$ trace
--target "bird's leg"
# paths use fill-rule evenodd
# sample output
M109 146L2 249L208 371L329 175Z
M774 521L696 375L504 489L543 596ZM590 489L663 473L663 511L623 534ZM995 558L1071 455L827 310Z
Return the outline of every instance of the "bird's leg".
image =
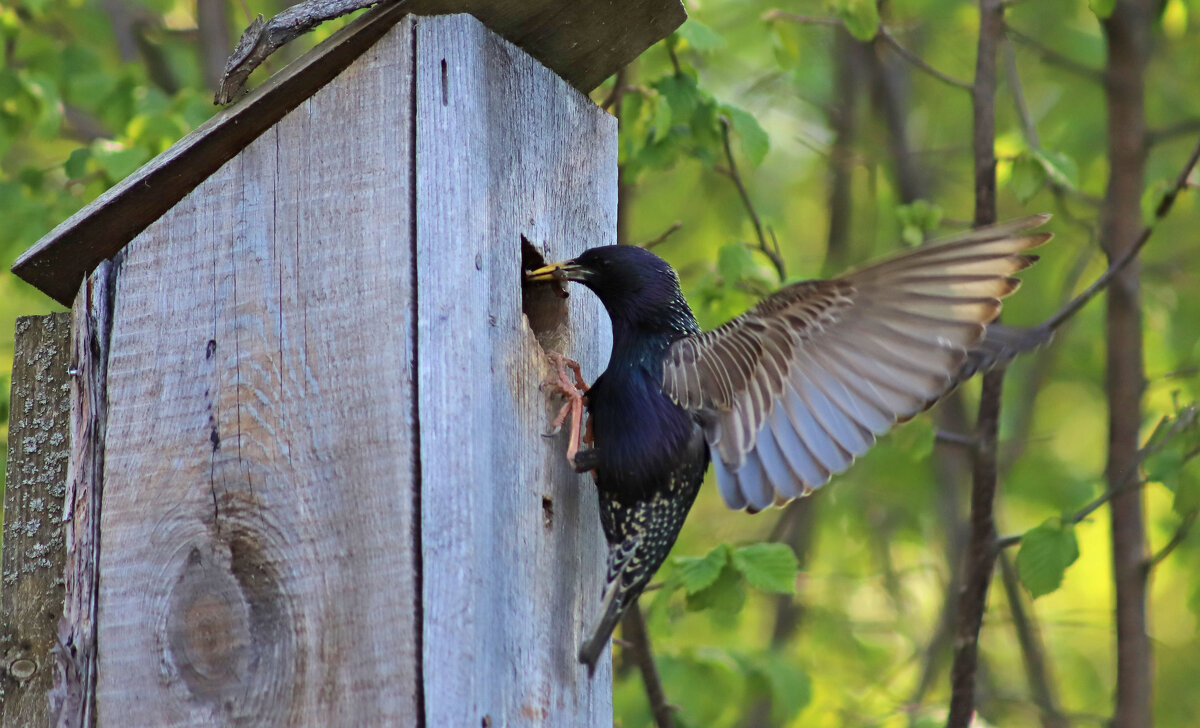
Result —
M559 354L550 354L549 358L555 369L554 375L544 384L567 399L551 423L551 431L544 436L549 437L556 436L566 421L570 420L569 438L567 452L567 458L574 468L576 461L576 455L580 449L583 406L588 387L584 380L578 363ZM567 368L574 374L574 383L568 377ZM590 444L590 432L588 439Z

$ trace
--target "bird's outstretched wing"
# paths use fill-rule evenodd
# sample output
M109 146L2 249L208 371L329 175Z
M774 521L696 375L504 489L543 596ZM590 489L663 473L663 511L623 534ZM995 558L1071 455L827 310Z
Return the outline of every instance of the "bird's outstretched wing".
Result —
M930 406L956 384L955 375L1001 309L1001 298L1013 292L1020 282L1011 276L1037 259L1022 252L1046 242L1050 234L1025 232L1045 222L1048 216L1036 216L971 231L914 249L831 280L806 281L787 286L764 299L751 310L716 329L674 342L664 362L663 389L679 406L701 413L722 497L730 507L760 509L808 494L867 450L879 435Z

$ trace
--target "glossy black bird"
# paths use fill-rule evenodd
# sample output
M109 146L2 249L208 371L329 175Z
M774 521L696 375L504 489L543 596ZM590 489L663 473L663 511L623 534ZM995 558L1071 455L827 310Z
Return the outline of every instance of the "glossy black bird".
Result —
M613 343L609 365L585 395L594 445L572 459L577 471L593 471L599 494L601 522L609 547L608 570L600 621L578 655L591 671L620 618L667 557L712 461L723 500L733 509L759 510L806 495L846 468L889 428L929 407L968 374L1018 343L1009 330L987 346L987 326L1020 282L1011 276L1037 259L1023 252L1048 240L1050 234L1025 232L1048 219L1037 216L968 232L914 249L831 280L804 281L781 288L744 314L711 331L701 332L671 267L654 253L633 246L591 248L576 258L526 273L527 281L570 280L584 284L598 296L612 320Z

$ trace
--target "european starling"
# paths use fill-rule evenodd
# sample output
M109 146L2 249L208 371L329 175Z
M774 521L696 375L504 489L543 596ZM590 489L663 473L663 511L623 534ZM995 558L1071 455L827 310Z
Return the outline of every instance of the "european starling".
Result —
M1011 276L1037 259L1023 252L1049 240L1050 234L1025 232L1049 218L1037 216L972 231L916 248L831 280L802 281L781 288L744 314L711 331L701 332L672 268L654 253L632 246L593 247L576 258L527 272L527 281L571 280L584 284L598 296L611 318L613 339L609 364L586 394L593 444L571 459L577 472L592 471L598 488L601 522L610 549L600 621L578 656L592 670L617 623L666 558L693 502L711 459L721 495L730 508L759 510L807 495L846 468L892 426L928 408L969 373L998 354L981 345L1002 301L1020 282Z

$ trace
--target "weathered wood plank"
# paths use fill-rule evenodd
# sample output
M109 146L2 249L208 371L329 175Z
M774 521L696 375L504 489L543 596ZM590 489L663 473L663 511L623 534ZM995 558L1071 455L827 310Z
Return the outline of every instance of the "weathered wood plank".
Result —
M63 517L65 552L63 615L58 624L58 642L55 650L56 674L50 701L53 723L60 728L79 728L94 725L95 712L97 597L106 418L107 412L106 373L112 322L113 292L120 264L105 260L85 280L77 294L72 311L71 342L70 454Z
M547 258L567 257L616 237L616 123L567 84L467 15L420 21L417 26L417 151L418 401L421 442L424 691L428 726L611 726L610 666L606 661L591 682L576 661L577 648L598 607L606 550L599 526L594 485L566 468L563 441L540 438L550 414L547 396L537 388L549 369L521 307L521 235L541 246ZM594 338L571 341L566 333L568 305L540 290L527 303L545 342L578 358L588 372L600 371L604 342ZM570 326L602 336L609 329L595 299L573 295L569 300Z
M12 382L9 437L10 445L4 499L3 585L0 589L0 667L4 668L0 691L0 726L11 728L50 725L49 695L54 679L54 661L52 655L63 605L64 548L62 518L69 453L70 385L67 372L70 360L70 313L17 318Z
M237 104L221 112L51 231L17 259L12 271L64 305L69 305L84 276L103 260L109 258L233 156L359 56L407 12L433 14L468 11L475 14L497 32L525 48L540 61L582 89L589 90L681 24L686 16L679 0L596 0L582 3L553 0L409 0L378 5L277 74Z
M345 71L225 165L127 246L115 305L108 383L97 702L98 724L121 726L327 726L416 725L419 716L415 565L411 199L412 23L406 19Z

